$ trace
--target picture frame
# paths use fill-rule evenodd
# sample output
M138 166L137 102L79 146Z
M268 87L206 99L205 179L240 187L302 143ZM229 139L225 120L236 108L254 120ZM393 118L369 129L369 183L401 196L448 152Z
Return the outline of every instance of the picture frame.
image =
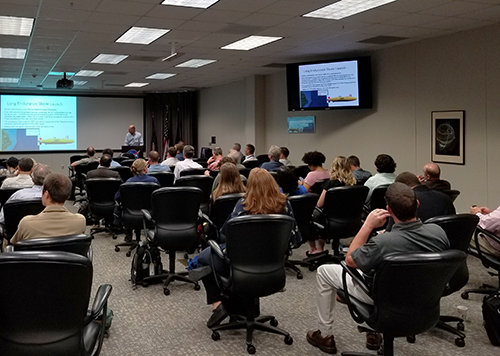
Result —
M431 134L432 155L431 160L435 162L465 165L464 154L464 139L465 135L464 130L465 110L456 110L454 111L431 111L431 119L432 123Z
M313 133L315 133L315 116L299 116L295 117L287 117L288 130L287 130L289 134Z

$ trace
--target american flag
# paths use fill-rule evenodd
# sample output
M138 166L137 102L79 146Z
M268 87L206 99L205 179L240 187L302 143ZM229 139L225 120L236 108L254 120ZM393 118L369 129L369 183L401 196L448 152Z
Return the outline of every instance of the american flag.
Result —
M167 151L169 146L169 107L167 104L165 107L165 114L163 130L163 135L164 139L163 146L163 160L165 160L167 155Z

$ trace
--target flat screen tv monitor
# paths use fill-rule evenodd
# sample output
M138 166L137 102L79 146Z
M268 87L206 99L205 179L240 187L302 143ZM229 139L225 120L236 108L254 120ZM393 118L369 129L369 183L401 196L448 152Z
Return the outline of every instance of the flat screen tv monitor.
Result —
M288 111L307 110L354 109L361 109L372 108L371 71L370 57L359 57L355 58L290 64L287 65L287 83Z

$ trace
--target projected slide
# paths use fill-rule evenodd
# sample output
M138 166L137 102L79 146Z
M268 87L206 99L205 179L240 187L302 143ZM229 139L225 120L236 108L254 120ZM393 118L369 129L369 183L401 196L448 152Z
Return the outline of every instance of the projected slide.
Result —
M358 63L354 60L352 61L338 62L315 64L303 65L299 66L300 107L304 108L325 107L340 107L359 106Z
M0 101L1 151L25 151L48 150L72 150L77 148L77 98L66 96L40 96L18 95L2 95Z

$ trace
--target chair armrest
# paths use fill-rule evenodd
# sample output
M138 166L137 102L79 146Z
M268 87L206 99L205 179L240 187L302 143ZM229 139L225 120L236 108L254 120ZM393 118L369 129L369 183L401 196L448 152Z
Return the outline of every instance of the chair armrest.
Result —
M212 222L210 218L200 210L199 213L200 218L202 222L203 232L206 240L214 240L220 243L219 236L219 231L216 225ZM211 238L211 237L214 233L215 234L215 238Z
M371 293L370 289L365 280L362 276L357 269L347 266L347 265L345 261L341 261L340 263L345 272L350 275L354 283L359 285L363 292L370 296L372 294Z
M148 231L148 226L155 225L155 222L151 215L149 211L145 209L141 209L141 211L143 215L143 227L146 232L146 236L147 236L149 229Z
M500 244L500 237L499 237L493 233L480 227L481 226L476 226L476 229L474 235L474 241L477 252L477 253L482 260L482 255L484 255L485 254L483 250L480 246L479 243L479 233L481 233L491 239L498 244Z
M365 322L365 319L361 317L357 310L354 307L350 299L349 291L348 290L346 278L347 274L350 275L354 283L358 284L364 292L368 295L370 295L369 289L361 276L357 270L348 266L345 261L341 261L340 263L343 269L342 274L343 289L345 296L345 301L349 309L350 313L352 317L357 323L361 323Z
M93 250L92 245L88 247L90 248L89 249L87 253L87 257L91 262L93 259Z
M107 302L109 297L112 290L112 286L109 284L105 284L100 286L96 294L92 308L90 312L91 319L96 319L100 314Z
M220 246L216 241L212 240L208 240L207 242L211 248L212 253L214 253L219 257L229 264L230 262L230 261L227 257L222 250Z

